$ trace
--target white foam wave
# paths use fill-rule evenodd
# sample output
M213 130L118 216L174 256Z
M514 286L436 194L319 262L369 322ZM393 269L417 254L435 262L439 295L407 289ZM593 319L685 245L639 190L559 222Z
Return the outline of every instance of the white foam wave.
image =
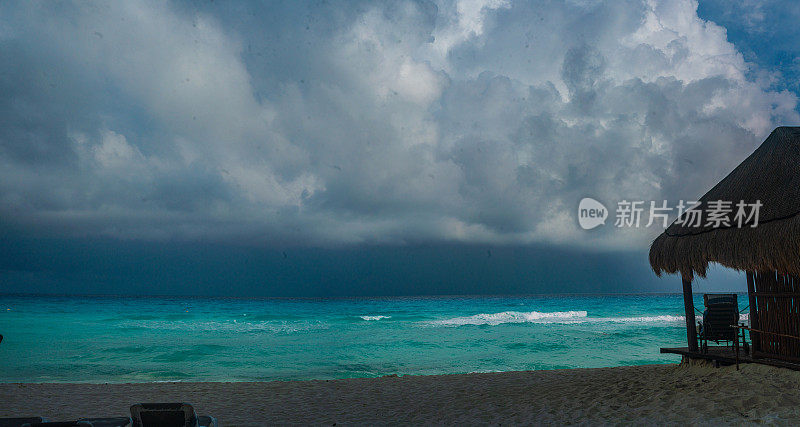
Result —
M594 318L588 319L590 320L600 322L632 323L669 323L682 322L685 320L685 316L665 315L659 315L657 316L644 316L622 317Z
M391 316L377 315L363 315L365 316L360 316L361 319L367 321L375 321L383 319L387 319L391 318Z
M585 311L545 312L540 312L536 311L528 312L507 311L498 313L482 313L471 316L459 317L428 322L431 324L442 326L481 325L497 325L507 323L546 323L567 322L582 318L586 318L589 314Z
M644 316L618 317L589 317L587 311L541 312L536 311L528 312L507 311L498 313L482 313L474 315L426 322L427 324L435 326L489 325L493 326L502 324L527 323L553 323L564 324L587 323L649 323L662 324L666 326L671 326L684 321L684 316L670 315Z

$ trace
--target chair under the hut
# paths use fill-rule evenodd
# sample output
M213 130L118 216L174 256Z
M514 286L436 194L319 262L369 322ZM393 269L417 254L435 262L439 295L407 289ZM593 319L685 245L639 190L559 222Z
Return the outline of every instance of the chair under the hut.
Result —
M698 338L700 342L700 351L708 354L708 345L709 341L713 342L718 345L723 344L727 346L732 346L741 344L746 352L750 349L745 338L744 330L736 327L739 323L740 316L738 304L738 299L736 294L704 294L704 304L705 310L703 311L702 322L698 322Z

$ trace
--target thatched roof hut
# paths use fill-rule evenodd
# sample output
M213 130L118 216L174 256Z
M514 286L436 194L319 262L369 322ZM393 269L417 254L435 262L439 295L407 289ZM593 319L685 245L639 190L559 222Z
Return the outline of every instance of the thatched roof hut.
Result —
M697 351L692 285L694 275L704 276L710 262L746 272L750 312L750 328L754 356L782 359L800 363L800 293L800 127L779 127L748 157L726 177L699 199L700 204L694 213L705 219L701 222L688 225L688 214L684 214L654 240L650 250L650 263L655 273L681 273L682 279L689 351ZM758 219L750 218L748 222L736 217L738 204L751 205L759 204ZM712 224L706 222L713 208L722 220ZM715 201L722 201L732 208L723 215Z
M710 201L721 200L731 202L733 209L728 215L729 226L711 226L689 227L675 222L653 242L650 251L650 263L657 275L679 272L690 279L695 273L704 278L709 262L716 262L732 269L747 271L773 271L800 276L800 183L800 127L780 127L775 129L759 147L726 177L699 199L703 218L707 217ZM748 223L739 228L734 217L737 205L741 200L749 204L761 201L757 226L752 228Z

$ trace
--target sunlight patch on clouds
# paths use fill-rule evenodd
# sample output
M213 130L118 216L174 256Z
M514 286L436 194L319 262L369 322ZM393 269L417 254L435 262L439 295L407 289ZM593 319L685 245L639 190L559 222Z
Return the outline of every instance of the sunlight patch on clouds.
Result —
M441 26L434 31L432 44L433 48L441 57L445 57L454 46L484 34L484 26L487 13L502 8L507 8L511 3L507 0L457 0L453 2L440 2L437 7L446 14L450 12L450 16L442 17L442 19L448 20L451 24Z

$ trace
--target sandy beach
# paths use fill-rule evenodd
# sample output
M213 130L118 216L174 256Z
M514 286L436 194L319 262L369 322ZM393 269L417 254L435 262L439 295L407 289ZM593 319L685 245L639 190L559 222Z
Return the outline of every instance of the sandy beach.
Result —
M732 367L715 368L708 366L684 364L585 369L352 379L279 382L217 383L63 384L0 384L0 416L42 415L56 420L90 416L110 416L127 414L129 404L146 401L183 401L193 403L199 413L216 416L220 424L246 426L277 424L357 425L362 424L539 424L696 423L735 424L757 422L789 423L800 418L800 372L757 365L742 365L739 371Z

